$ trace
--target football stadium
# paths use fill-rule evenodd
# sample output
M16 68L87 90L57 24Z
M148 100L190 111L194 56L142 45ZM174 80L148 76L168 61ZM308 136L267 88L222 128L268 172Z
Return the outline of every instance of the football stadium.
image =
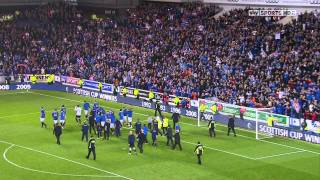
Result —
M0 154L0 180L61 180L116 179L139 180L159 179L188 180L281 180L320 179L320 1L314 0L76 0L0 0Z

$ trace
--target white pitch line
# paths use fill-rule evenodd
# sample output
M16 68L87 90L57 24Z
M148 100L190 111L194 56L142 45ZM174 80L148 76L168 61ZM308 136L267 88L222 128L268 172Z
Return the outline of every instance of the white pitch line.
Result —
M257 159L253 158L243 155L235 153L234 153L227 151L219 149L206 146L204 146L205 148L210 149L212 150L221 152L229 154L240 157L252 160L256 160ZM188 144L196 145L198 144L182 140L181 141Z
M309 150L304 149L282 144L268 141L264 140L257 140L258 141L267 143L281 146L294 149L303 151L302 150L312 153L320 155L320 152L317 152ZM49 97L53 97L54 98L66 100L76 102L81 102L81 101L65 98L57 96L42 94L41 93L29 92L31 93L40 95ZM251 137L238 134L238 136L250 139L252 139L256 140L257 139ZM194 126L198 127L197 126L192 124L180 122L181 124L185 124ZM138 113L135 114L139 114L145 116L149 116L149 115ZM111 108L112 107L106 106L102 106L105 107Z
M227 151L215 148L214 148L207 146L203 146L206 147L208 149L216 151L225 153L236 156L252 160L255 160L255 158L253 158L243 155ZM187 141L182 140L180 141L188 144L196 145L198 144ZM123 127L121 128L126 129L133 130L133 128ZM143 122L145 122L144 120ZM163 137L165 137L164 135Z
M101 169L96 167L81 163L82 162L79 162L62 157L52 154L42 151L38 150L23 146L12 143L5 141L0 140L0 143L2 143L11 145L25 149L36 152L50 156L60 159L80 165L93 169L110 174L114 175L115 176L120 177L124 179L130 180L134 180L132 178L126 177L112 172Z
M112 176L94 175L85 175L75 174L59 173L47 171L44 171L30 168L19 165L11 161L7 158L7 154L9 150L13 148L16 145L12 145L6 149L5 150L3 154L3 157L5 160L6 161L12 165L21 169L22 169L39 173L54 175L63 176L80 177L88 177L105 178L121 178L117 176Z
M28 92L15 92L13 93L0 93L0 96L11 95L24 94L30 93Z
M307 152L303 150L300 151L297 151L285 153L278 154L274 155L266 156L255 158L255 160L259 160L264 159L276 157L287 155L299 153L303 152Z

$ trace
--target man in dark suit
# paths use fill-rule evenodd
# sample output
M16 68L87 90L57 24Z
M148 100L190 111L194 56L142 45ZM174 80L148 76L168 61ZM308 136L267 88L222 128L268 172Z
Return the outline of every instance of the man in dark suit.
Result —
M228 123L228 134L227 135L229 136L231 129L233 132L235 138L236 136L236 134L234 129L235 123L234 125L235 119L235 115L234 115L230 117Z
M54 126L53 134L56 136L57 144L60 145L60 137L62 133L62 128L60 124L58 123L55 125Z

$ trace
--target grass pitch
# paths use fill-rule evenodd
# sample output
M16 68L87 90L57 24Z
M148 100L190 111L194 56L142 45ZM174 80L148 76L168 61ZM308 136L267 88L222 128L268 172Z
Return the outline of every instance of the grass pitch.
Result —
M226 127L222 125L217 125L217 138L208 138L208 130L203 121L202 127L196 127L196 119L182 117L181 122L182 130L181 135L183 151L172 150L167 146L165 137L158 136L158 148L153 147L149 144L144 145L144 154L128 156L127 137L129 129L123 127L121 138L112 137L109 141L98 140L96 145L97 157L96 161L86 159L87 149L87 142L81 142L81 133L80 128L75 122L74 107L78 104L82 105L84 99L92 103L94 99L61 92L45 91L10 91L0 93L0 151L2 155L0 162L0 180L26 179L35 180L45 180L66 179L70 180L91 179L169 179L180 180L197 179L201 180L226 179L277 179L281 180L288 179L320 179L320 146L303 142L280 138L273 138L265 140L257 141L253 132L236 129L238 137L226 136ZM52 132L52 125L51 112L55 108L59 109L63 103L67 108L67 123L61 138L61 146L55 145L55 138ZM147 117L153 115L153 110L132 106L134 122L137 118L145 122ZM199 166L196 157L193 153L195 143L199 140L205 146L203 158L203 165ZM106 110L113 109L117 115L120 108L130 106L122 104L97 100ZM40 114L39 110L41 106L45 107L47 116L46 123L51 127L47 129L41 128L39 120ZM151 141L150 132L147 139ZM165 113L166 116L172 116Z

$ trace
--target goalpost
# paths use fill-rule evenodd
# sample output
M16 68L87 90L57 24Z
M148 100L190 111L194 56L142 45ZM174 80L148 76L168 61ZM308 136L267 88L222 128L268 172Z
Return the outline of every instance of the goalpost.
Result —
M277 128L272 128L276 125L278 127L287 127L289 122L289 117L284 115L276 114L264 111L254 108L239 106L231 104L223 103L217 101L201 99L198 99L198 120L197 125L201 127L201 121L213 120L222 124L226 124L230 116L234 115L236 118L235 123L237 128L245 129L245 130L255 134L255 138L258 140L261 139L272 138L277 132ZM214 115L212 109L213 105L217 107L217 113L218 115Z

